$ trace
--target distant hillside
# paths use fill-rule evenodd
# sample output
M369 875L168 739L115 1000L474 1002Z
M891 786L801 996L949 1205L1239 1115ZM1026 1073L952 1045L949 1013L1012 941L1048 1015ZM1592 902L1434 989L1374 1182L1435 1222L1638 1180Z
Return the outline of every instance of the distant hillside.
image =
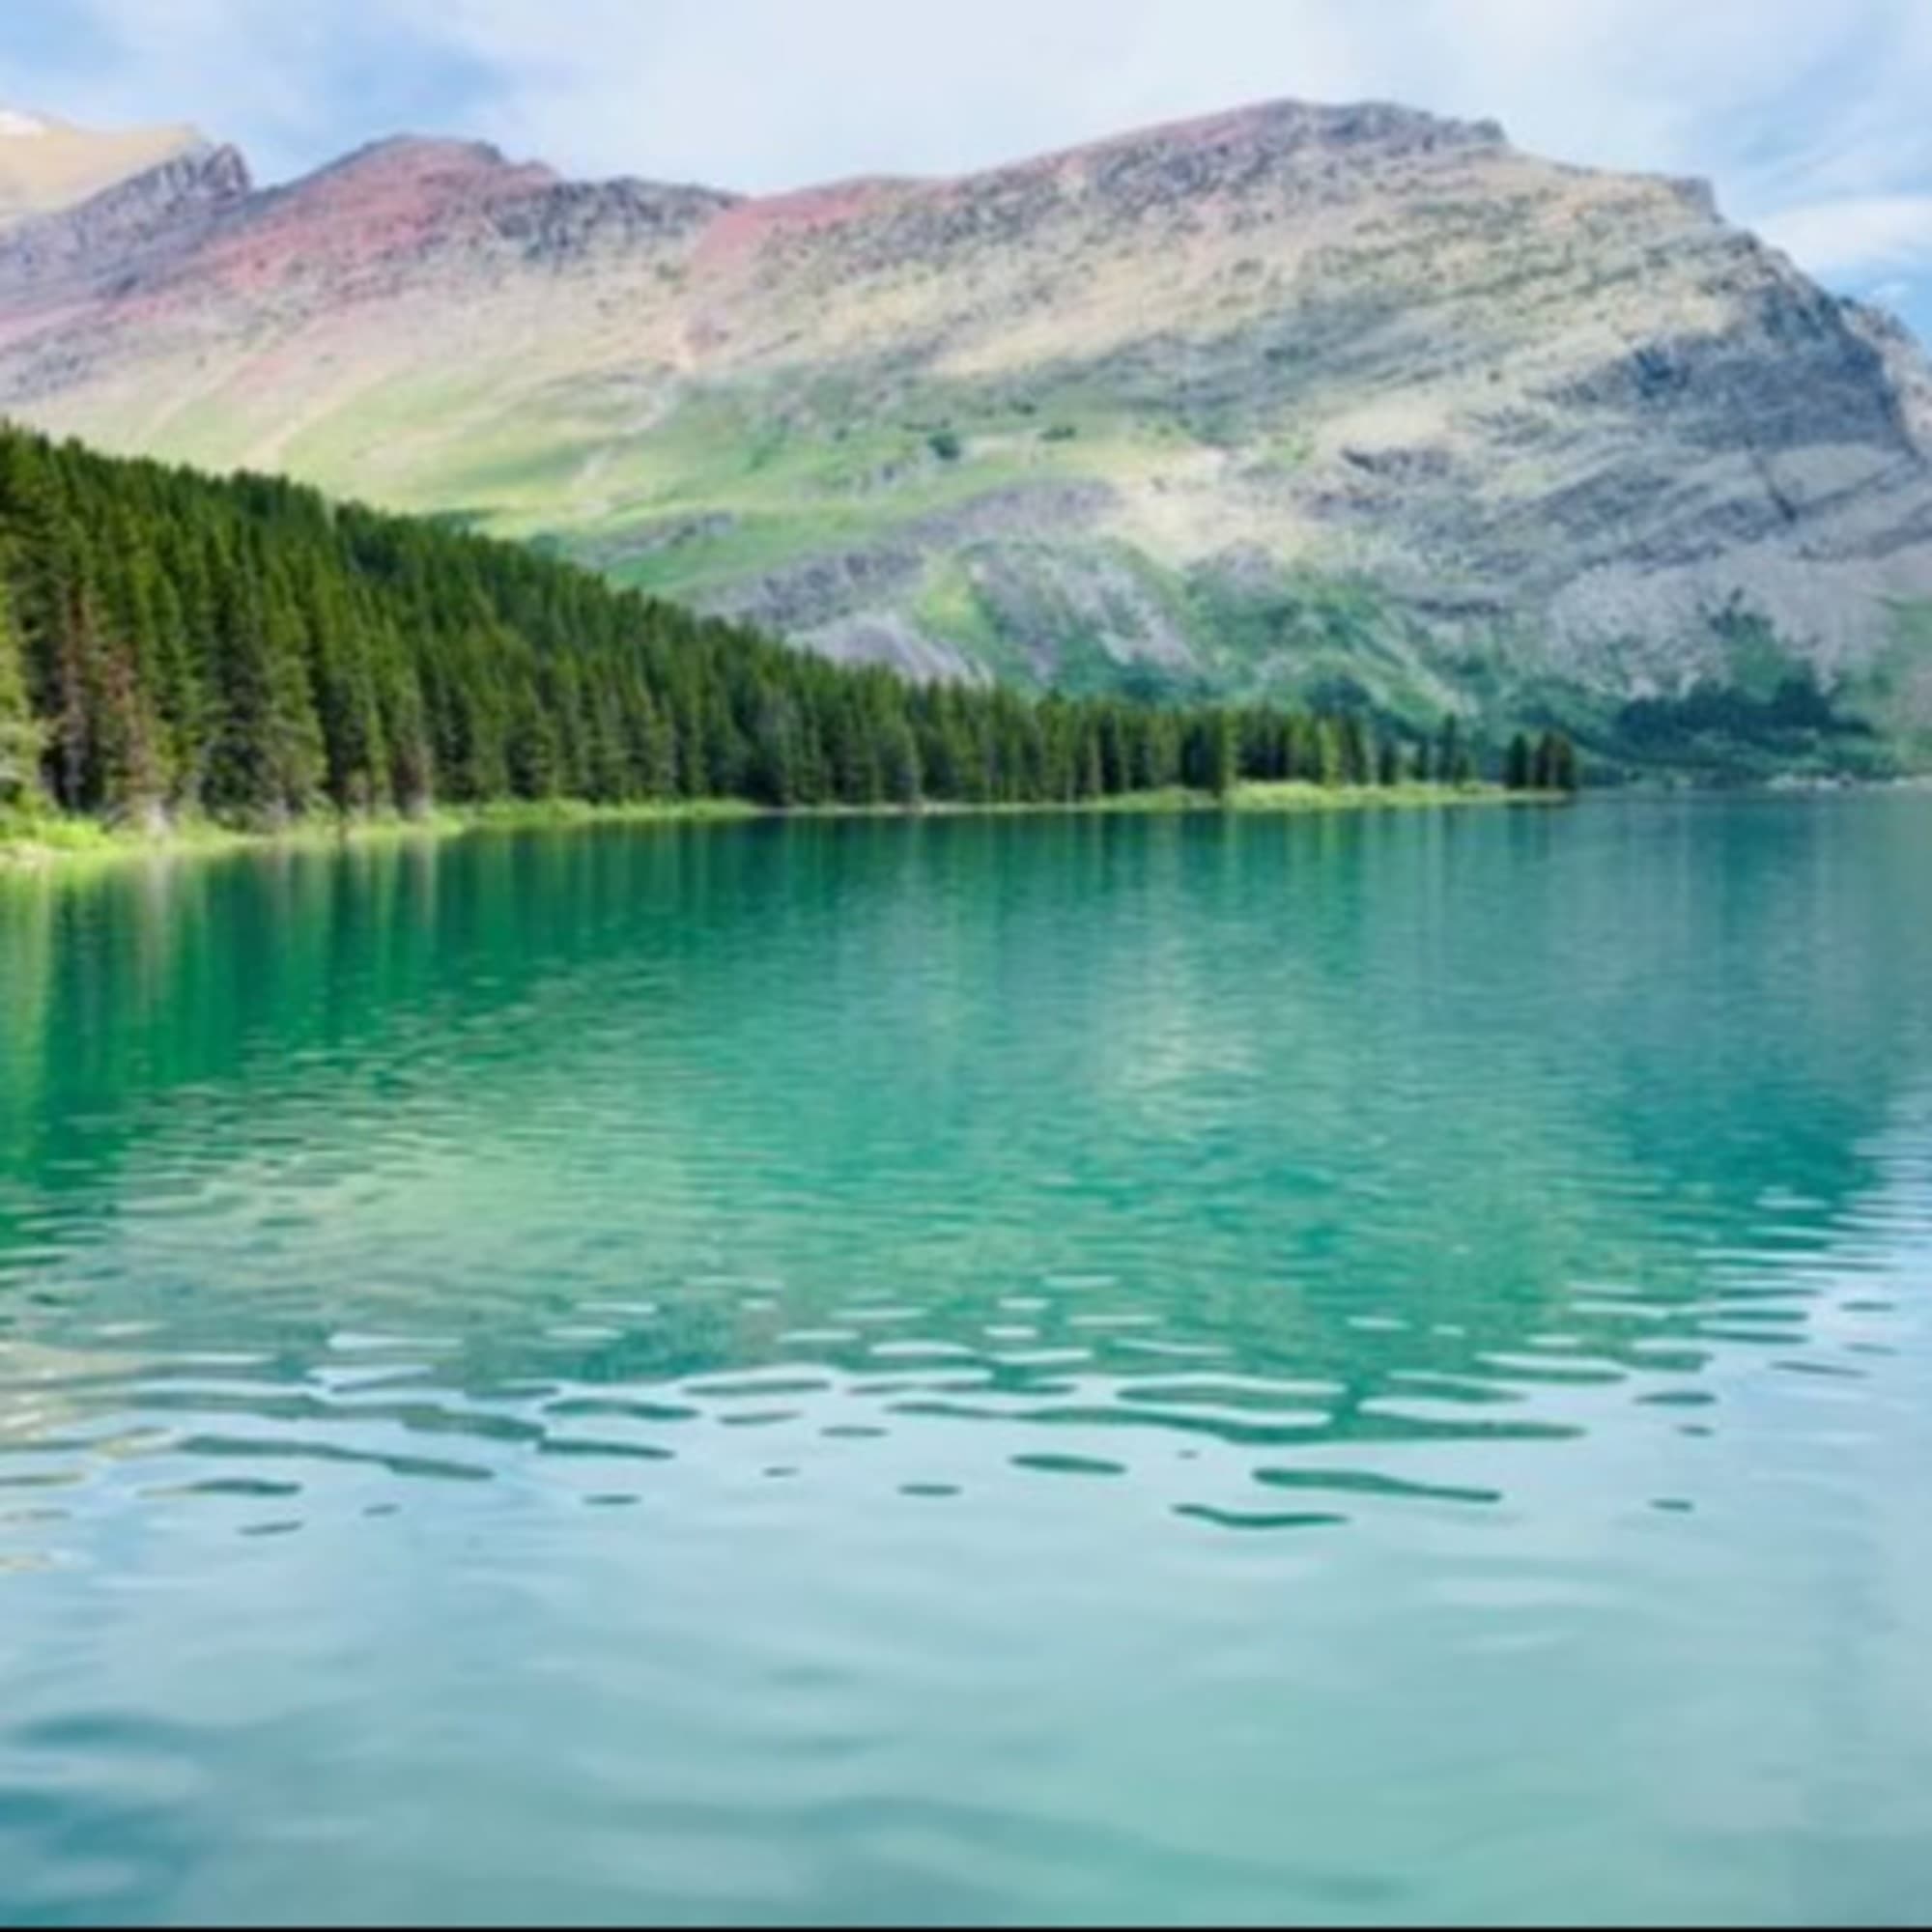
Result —
M1898 325L1817 289L1781 256L1722 220L1701 184L1565 168L1517 152L1493 125L1442 121L1396 107L1272 104L951 182L863 181L757 201L695 186L572 183L472 144L385 142L285 187L257 190L233 150L198 148L72 209L0 232L0 409L122 449L268 469L545 546L611 577L778 631L828 656L1040 688L1278 694L1387 720L1565 721L1634 761L1763 770L1932 754L1932 368Z

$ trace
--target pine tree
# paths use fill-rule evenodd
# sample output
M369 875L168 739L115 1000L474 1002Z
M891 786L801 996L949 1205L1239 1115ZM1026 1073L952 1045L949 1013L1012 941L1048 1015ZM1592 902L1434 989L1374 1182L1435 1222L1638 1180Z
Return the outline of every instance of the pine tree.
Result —
M41 734L29 708L26 681L18 635L14 622L4 571L0 569L0 810L20 811L39 803Z
M1362 720L1351 714L1342 721L1340 727L1340 767L1343 783L1352 786L1362 786L1372 781L1373 772L1368 737Z
M917 739L907 719L896 712L883 726L880 738L880 759L884 795L887 802L905 809L915 806L923 799L923 781Z
M637 776L637 796L648 800L666 800L675 796L679 787L675 748L668 724L646 689L639 688L630 715L630 727Z
M1581 781L1578 760L1575 745L1566 734L1552 733L1550 741L1548 767L1548 788L1555 792L1573 796L1580 790Z
M802 731L796 706L789 694L770 686L759 692L754 712L749 781L753 798L781 810L799 803Z
M544 702L538 679L527 671L513 699L506 748L509 783L517 797L533 802L557 798L563 790L559 735L555 718Z
M1512 792L1526 792L1535 788L1535 765L1530 742L1525 734L1519 732L1511 740L1506 757L1505 786Z
M1343 781L1344 768L1343 749L1340 728L1332 719L1319 719L1314 724L1315 768L1311 775L1323 787L1336 787Z
M1234 792L1236 777L1236 744L1233 718L1224 710L1211 710L1202 713L1189 727L1184 744L1182 763L1183 781L1194 789L1224 798Z

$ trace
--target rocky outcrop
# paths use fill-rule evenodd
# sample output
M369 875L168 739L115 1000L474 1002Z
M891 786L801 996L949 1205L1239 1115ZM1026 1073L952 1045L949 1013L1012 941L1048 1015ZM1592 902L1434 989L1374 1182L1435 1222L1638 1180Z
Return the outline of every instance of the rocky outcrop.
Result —
M922 672L1207 682L1234 688L1350 682L1383 702L1480 700L1557 684L1616 699L1731 672L1742 634L1830 679L1917 688L1907 615L1932 597L1932 367L1896 322L1829 295L1719 214L1707 184L1566 168L1517 152L1493 123L1447 121L1395 106L1277 103L1136 134L953 182L866 180L760 200L640 181L578 185L473 143L390 141L289 185L259 192L230 151L198 149L76 208L0 233L0 408L124 448L289 469L329 487L554 542L625 580L775 625L836 656L886 657Z

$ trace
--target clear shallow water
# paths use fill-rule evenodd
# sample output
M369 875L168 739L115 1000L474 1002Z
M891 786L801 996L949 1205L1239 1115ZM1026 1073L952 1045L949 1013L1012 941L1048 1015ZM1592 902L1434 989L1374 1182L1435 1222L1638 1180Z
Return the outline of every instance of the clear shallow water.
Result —
M647 831L188 864L66 884L0 879L0 1919L420 1917L802 1920L1913 1918L1932 1885L1932 800L1874 799L1322 820L1087 820Z

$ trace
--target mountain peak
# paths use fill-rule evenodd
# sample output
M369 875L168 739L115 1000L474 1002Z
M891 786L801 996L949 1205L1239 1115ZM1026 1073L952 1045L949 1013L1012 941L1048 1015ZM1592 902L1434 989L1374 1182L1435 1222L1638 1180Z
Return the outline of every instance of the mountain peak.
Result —
M369 142L308 178L315 182L355 178L501 181L530 185L552 185L561 179L554 170L539 162L511 162L497 147L483 141L405 133Z
M0 107L0 228L33 216L69 209L177 157L208 145L193 127L176 125L111 130L89 130L17 108Z
M1228 110L1158 124L1042 157L1049 163L1143 152L1223 149L1282 154L1300 149L1365 150L1410 152L1456 149L1508 148L1506 132L1495 120L1462 121L1385 101L1327 104L1281 97Z

